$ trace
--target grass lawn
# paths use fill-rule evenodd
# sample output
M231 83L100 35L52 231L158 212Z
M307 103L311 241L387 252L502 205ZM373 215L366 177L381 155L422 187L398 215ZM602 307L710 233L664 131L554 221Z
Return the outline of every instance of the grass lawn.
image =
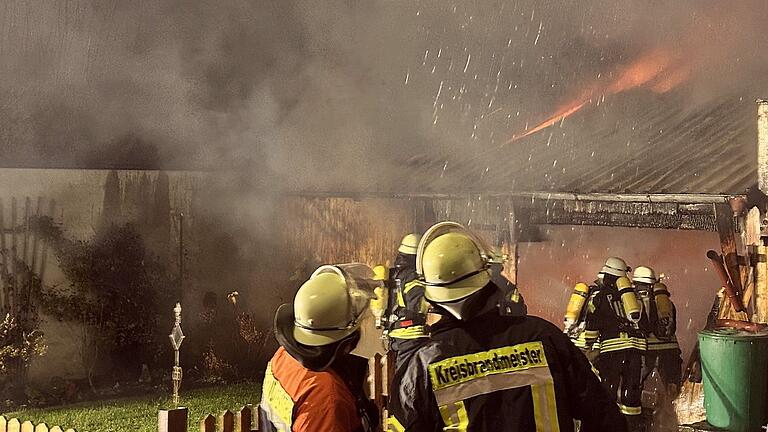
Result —
M50 426L59 425L64 429L73 427L79 432L157 432L157 410L171 406L170 396L164 395L149 395L146 396L86 402L65 406L40 409L32 409L2 414L9 418L17 417L21 421L31 421L35 424L45 422ZM189 408L189 431L199 430L199 421L207 414L217 415L227 409L235 411L247 403L258 404L261 388L259 383L223 385L215 387L183 391L181 395L181 405Z

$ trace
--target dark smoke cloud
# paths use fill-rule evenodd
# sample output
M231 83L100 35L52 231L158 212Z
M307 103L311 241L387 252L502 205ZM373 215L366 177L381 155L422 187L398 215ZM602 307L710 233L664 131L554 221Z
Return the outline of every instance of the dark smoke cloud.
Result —
M693 61L695 71L684 90L694 104L730 95L737 88L740 96L755 97L751 90L768 69L767 41L761 27L768 17L768 3L758 0L734 2L681 0L631 1L461 1L413 0L339 1L197 0L5 0L0 8L0 157L3 165L163 167L198 169L235 168L259 179L259 185L317 189L397 188L399 178L424 159L460 159L504 140L542 117L594 79L604 79L649 48L668 45ZM622 112L603 115L620 119Z

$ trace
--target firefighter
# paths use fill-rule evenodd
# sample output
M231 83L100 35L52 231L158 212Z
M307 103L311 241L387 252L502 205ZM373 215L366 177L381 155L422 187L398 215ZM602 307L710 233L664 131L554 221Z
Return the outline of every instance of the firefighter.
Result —
M595 363L603 382L613 395L619 394L619 408L624 415L631 419L631 423L637 423L641 414L642 372L642 361L646 346L645 334L641 327L642 307L627 275L629 269L623 259L613 257L608 259L602 270L602 284L588 306L589 310L586 318L585 337L587 344L599 341L600 353Z
M405 236L402 240L395 259L394 267L390 272L393 290L391 297L393 317L387 333L390 343L389 349L395 354L395 369L406 363L412 353L429 337L426 325L426 316L429 305L424 298L424 288L418 279L416 272L416 255L418 244L421 238L419 234L412 233Z
M564 321L564 332L568 334L572 341L587 357L591 362L595 362L600 352L598 339L594 339L593 343L587 344L586 333L586 319L589 309L587 305L592 304L595 297L605 284L605 273L610 275L614 273L626 276L626 270L620 270L627 268L626 264L622 259L614 257L609 257L598 274L597 278L590 286L582 282L576 284L567 306ZM612 282L612 276L607 279Z
M388 431L536 431L545 430L574 431L574 419L581 419L583 431L626 431L626 424L611 396L600 383L587 360L557 327L539 318L530 316L509 316L499 309L504 293L491 281L487 253L480 240L462 226L452 222L442 222L429 229L420 242L417 259L417 269L425 285L425 296L442 318L431 327L430 340L418 350L406 367L395 376L389 407Z
M519 291L515 283L511 282L503 273L504 269L504 263L508 257L497 249L493 249L489 258L489 267L491 279L504 293L504 301L502 307L505 314L512 316L512 315L525 316L527 313L527 308L522 295Z
M676 311L668 290L665 284L658 279L653 269L641 266L636 268L633 275L633 281L635 288L643 303L645 315L648 323L647 340L647 349L644 362L643 381L649 376L655 366L658 370L662 381L671 391L673 395L677 394L680 385L682 364L681 351L676 338Z
M275 316L275 335L280 346L267 366L259 408L260 430L306 432L326 431L341 432L373 431L378 429L377 408L365 397L364 387L367 371L367 353L355 354L371 342L363 340L376 334L368 332L368 323L373 321L369 309L375 286L372 270L363 264L344 264L333 266L320 266L299 289L292 304L285 304L279 307Z

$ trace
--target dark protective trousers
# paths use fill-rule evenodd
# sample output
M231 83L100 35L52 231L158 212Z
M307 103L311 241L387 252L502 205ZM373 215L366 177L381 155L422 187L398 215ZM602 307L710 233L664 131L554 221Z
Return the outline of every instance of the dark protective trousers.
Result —
M630 416L641 414L642 368L643 352L636 349L625 349L606 353L601 352L597 360L596 365L603 383L608 389L611 394L617 395L620 410L624 414Z
M652 371L655 365L658 369L662 381L666 384L673 384L677 386L681 385L682 360L680 349L655 350L650 350L645 353L645 360L643 369L643 383Z

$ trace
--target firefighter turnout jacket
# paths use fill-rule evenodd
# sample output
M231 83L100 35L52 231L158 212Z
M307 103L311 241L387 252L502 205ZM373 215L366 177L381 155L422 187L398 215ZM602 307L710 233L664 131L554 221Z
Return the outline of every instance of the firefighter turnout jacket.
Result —
M638 293L643 302L646 319L648 324L647 339L647 351L645 355L645 365L643 373L643 380L649 376L653 368L657 367L663 381L670 384L680 385L682 361L680 348L676 336L676 309L669 297L669 293L666 286L662 283L657 283L652 286L644 285L639 286ZM657 297L661 303L661 312L657 303Z
M396 351L400 351L400 344L404 341L427 338L428 334L426 327L426 315L428 304L424 299L424 287L418 280L415 268L406 267L392 269L394 291L392 295L394 300L393 311L396 318L389 328L388 336L392 339L390 348Z
M585 329L585 340L588 345L598 341L601 354L609 352L630 349L645 351L647 346L644 330L640 322L643 316L639 301L631 286L620 290L614 285L604 284L589 301ZM627 300L635 300L638 319L633 321L629 315L634 312L629 306Z
M600 373L603 383L613 396L620 395L619 406L622 413L628 416L641 415L642 373L642 363L643 355L646 350L646 343L644 327L646 322L640 303L628 279L623 277L612 283L605 283L590 303L586 321L586 329L585 333L587 342L599 341L600 354L595 363Z
M565 329L572 342L580 349L585 352L593 350L599 351L599 340L592 338L589 344L587 343L586 330L586 318L590 309L589 306L592 305L596 296L602 288L602 281L596 280L594 283L588 286L582 283L577 284L569 301L566 314L566 321L568 324L569 317L572 320L570 328Z
M585 357L556 326L539 318L530 316L504 316L494 308L482 312L469 321L460 321L446 315L431 328L431 338L411 359L407 366L396 373L390 395L388 431L398 432L403 431L429 432L440 431L574 431L574 419L581 419L581 431L626 431L626 423L617 408L615 399L604 388Z
M262 399L259 408L260 430L271 432L359 432L368 430L363 423L362 410L370 407L361 407L359 398L350 390L348 382L337 370L342 368L330 368L321 372L315 372L305 368L281 346L268 364L263 384ZM359 394L363 391L360 385Z

